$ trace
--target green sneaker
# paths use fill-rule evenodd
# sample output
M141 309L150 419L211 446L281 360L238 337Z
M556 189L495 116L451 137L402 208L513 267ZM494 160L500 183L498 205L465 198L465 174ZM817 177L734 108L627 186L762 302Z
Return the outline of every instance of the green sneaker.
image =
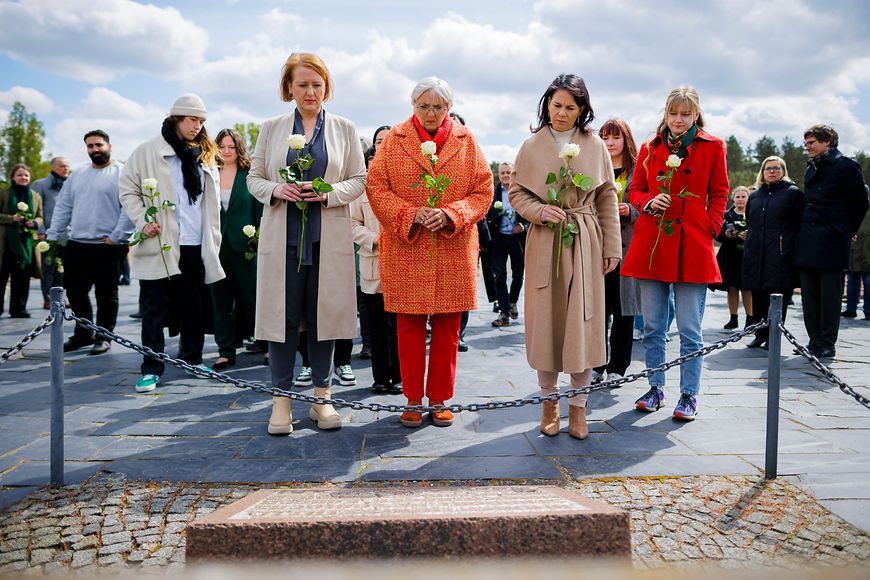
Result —
M144 374L137 382L135 386L136 393L143 393L150 392L156 389L160 376L153 374Z
M210 367L202 363L195 366L195 370L201 371L205 373L214 373L215 371ZM187 371L192 375L198 378L205 379L209 379L211 377L191 371Z

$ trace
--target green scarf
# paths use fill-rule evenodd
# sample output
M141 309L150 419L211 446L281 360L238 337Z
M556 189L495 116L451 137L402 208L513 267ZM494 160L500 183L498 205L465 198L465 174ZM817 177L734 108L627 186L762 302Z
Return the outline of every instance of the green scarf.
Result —
M6 251L10 252L18 266L22 269L26 269L30 266L33 255L33 239L32 234L25 232L21 232L18 225L10 225L6 227ZM15 191L10 187L7 211L10 215L15 215L18 211L17 204L19 201ZM32 193L29 187L26 194L26 201L31 212L33 211L33 200Z
M687 131L679 135L673 135L667 126L662 132L663 140L672 154L675 154L682 159L686 158L688 154L688 148L696 136L698 131L697 125L693 124Z

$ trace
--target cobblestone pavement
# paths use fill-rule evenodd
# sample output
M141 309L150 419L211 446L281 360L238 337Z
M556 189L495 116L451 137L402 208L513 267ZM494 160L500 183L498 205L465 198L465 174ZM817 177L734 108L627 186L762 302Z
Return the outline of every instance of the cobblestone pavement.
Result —
M755 477L700 476L661 478L624 478L617 480L563 480L559 483L631 513L633 562L636 568L659 568L673 565L691 567L710 565L727 568L773 566L802 569L809 565L849 565L870 566L870 537L818 505L800 489L784 481L771 482ZM71 570L87 572L103 568L170 571L183 568L186 524L255 490L255 485L228 486L131 481L122 476L100 475L60 491L41 490L16 504L12 510L0 516L0 572L22 571L63 572ZM452 482L464 485L483 482Z

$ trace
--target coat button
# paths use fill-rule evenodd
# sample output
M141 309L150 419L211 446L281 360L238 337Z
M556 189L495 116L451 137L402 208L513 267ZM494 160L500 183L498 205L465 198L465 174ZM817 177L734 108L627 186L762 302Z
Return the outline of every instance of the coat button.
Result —
M676 218L674 221L674 223L678 224L678 225L682 223L680 218Z
M661 171L658 171L658 175L664 175L664 171L663 170L659 170Z
M685 174L687 175L691 174L691 169L687 168L686 170L685 168Z

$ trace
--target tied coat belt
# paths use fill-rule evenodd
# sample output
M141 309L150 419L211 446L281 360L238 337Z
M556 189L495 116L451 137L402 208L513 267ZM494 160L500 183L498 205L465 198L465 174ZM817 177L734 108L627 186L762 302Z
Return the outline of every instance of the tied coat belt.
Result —
M573 222L580 229L573 244L579 244L577 248L564 247L563 252L573 250L573 272L581 272L582 276L579 281L582 285L582 311L584 320L590 320L593 316L593 310L591 306L593 299L593 288L590 282L595 274L595 268L601 268L601 233L594 204L588 204L577 207L571 208L563 208L567 215L563 228ZM558 224L553 230L544 225L541 234L552 238L556 242L543 245L550 248L550 254L544 259L539 260L536 266L536 288L546 288L551 282L554 275L553 267L557 250L556 243L563 243L558 239ZM595 232L595 246L593 246L592 230ZM563 270L559 275L566 275Z

